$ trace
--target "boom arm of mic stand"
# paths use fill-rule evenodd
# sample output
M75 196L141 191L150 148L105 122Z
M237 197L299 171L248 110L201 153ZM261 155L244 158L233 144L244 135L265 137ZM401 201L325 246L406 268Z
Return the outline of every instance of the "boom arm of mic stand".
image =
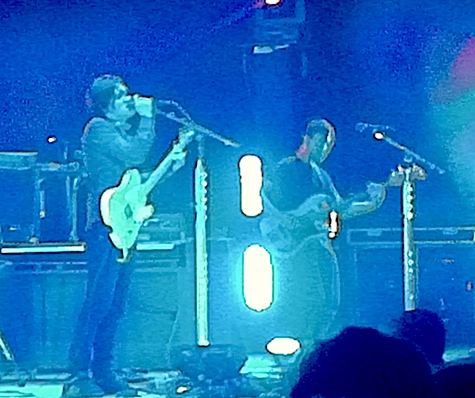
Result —
M445 170L442 169L436 165L430 162L426 159L411 150L407 147L401 144L400 144L388 136L384 134L383 140L389 143L389 144L402 151L407 155L422 163L423 164L427 165L431 170L435 170L440 174L444 174Z
M167 113L157 109L157 114L163 116L168 119L176 122L192 129L203 134L220 141L224 144L228 146L239 147L240 145L239 143L229 138L220 135L204 127L199 125L191 120L192 119L188 117L180 118L178 117L172 112Z

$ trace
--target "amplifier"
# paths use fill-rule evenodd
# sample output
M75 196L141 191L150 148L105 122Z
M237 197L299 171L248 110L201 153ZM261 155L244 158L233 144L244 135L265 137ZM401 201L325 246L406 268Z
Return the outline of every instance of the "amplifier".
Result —
M475 322L475 269L473 265L475 261L475 244L474 235L475 227L416 228L415 233L419 270L418 299L418 307L435 311L443 318L448 332L448 343L453 344L466 343L474 338ZM386 332L392 320L399 317L403 311L403 271L402 228L373 228L369 229L354 229L347 232L347 242L349 251L345 268L345 280L351 282L343 287L347 304L351 307L354 316L353 323L374 327Z
M2 151L0 154L0 169L21 170L25 170L35 168L37 159L38 152L34 151L7 151L9 152Z
M176 213L174 214L156 214L144 223L140 231L138 238L137 243L144 245L156 243L171 243L185 240L185 220L182 213Z
M475 244L475 226L461 226L457 227L414 228L414 237L418 245L458 244ZM347 243L351 246L356 246L360 245L377 247L387 245L393 245L397 246L402 244L403 228L364 228L362 229L350 229L347 233Z
M185 244L193 241L192 238L186 238L185 227L185 220L182 213L156 214L150 219L145 222L141 229L137 240L135 257L136 263L142 266L153 266L158 263L162 264L169 263L170 267L179 266L184 267L186 264Z
M0 213L0 241L5 242L10 242L19 241L26 242L29 238L35 234L39 219L35 193L35 188L38 184L39 176L36 164L38 152L22 152L18 151L6 152L1 151L0 154L0 183L3 188L0 197L1 212Z

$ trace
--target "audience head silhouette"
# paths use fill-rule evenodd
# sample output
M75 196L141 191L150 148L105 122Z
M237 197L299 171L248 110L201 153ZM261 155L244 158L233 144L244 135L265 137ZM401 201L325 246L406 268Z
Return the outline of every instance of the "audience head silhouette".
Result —
M387 336L372 328L349 327L343 330L338 336L324 343L313 352L301 366L300 379L294 387L291 394L292 398L393 398L421 398L434 396L434 386L430 368L423 354L412 343L391 336Z
M423 352L431 365L439 366L443 364L443 355L445 350L446 336L446 331L444 323L437 313L424 309L418 309L410 311L405 311L395 324L395 336L401 338L406 339L417 345Z
M439 398L469 398L475 396L475 364L462 364L450 366L439 371L434 375Z

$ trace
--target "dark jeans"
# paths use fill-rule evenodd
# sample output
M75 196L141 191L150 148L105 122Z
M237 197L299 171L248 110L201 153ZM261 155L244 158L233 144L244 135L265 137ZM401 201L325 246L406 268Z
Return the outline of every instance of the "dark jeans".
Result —
M110 372L112 368L114 341L120 318L124 314L126 299L130 282L132 268L130 263L122 264L116 261L120 253L112 245L108 237L109 230L100 223L96 223L86 238L88 246L87 251L89 253L86 295L75 329L72 342L69 351L69 359L71 370L75 373L91 370L96 375Z

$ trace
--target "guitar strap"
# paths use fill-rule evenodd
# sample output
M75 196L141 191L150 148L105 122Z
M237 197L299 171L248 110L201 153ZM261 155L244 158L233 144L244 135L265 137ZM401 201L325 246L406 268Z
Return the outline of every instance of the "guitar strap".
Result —
M314 161L310 161L310 165L318 177L323 186L330 191L330 192L334 197L338 205L342 203L343 199L337 190L334 184L331 179L326 172L323 171Z

